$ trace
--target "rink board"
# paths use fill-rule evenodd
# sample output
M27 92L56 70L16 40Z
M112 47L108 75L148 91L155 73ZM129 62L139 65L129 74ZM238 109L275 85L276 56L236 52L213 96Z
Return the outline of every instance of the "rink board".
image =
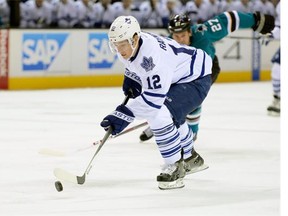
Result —
M64 29L34 30L13 29L11 30L1 30L0 39L1 52L0 89L38 89L61 88L95 87L121 86L123 79L123 66L114 54L111 53L108 45L107 30L70 30ZM270 43L268 47L260 46L258 40L244 39L254 37L252 30L240 30L233 34L233 36L244 37L237 39L227 37L215 44L221 68L221 73L217 82L237 82L257 80L269 80L270 76L271 58L279 46L279 41ZM147 29L147 31L167 35L167 31L163 30Z

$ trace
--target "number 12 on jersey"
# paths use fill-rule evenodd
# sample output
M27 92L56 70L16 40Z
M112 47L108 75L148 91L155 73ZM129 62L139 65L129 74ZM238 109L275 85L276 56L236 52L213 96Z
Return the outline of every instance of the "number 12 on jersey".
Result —
M160 83L160 76L158 75L154 75L151 77L147 77L148 87L148 89L158 89L162 87Z

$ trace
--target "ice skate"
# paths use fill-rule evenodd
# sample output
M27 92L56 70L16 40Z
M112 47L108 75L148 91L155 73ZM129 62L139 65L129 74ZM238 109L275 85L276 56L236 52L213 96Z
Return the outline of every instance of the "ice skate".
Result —
M157 177L158 185L159 189L164 190L172 189L181 188L185 186L183 180L183 179L185 176L185 172L183 159L180 160L173 164L165 165L163 168L161 173Z
M141 141L146 141L150 139L154 136L152 130L151 131L150 127L146 128L141 134L140 137L139 137Z
M190 174L204 170L210 167L204 163L204 159L193 149L192 150L192 156L184 160L184 166L186 173L186 174Z
M280 114L280 97L275 95L274 94L274 99L271 105L269 107L268 105L267 112L268 110L268 115L275 116L279 116Z

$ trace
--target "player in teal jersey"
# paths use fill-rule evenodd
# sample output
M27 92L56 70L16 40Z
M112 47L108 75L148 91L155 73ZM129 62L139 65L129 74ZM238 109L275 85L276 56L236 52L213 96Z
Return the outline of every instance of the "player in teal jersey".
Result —
M213 61L212 72L212 82L213 84L216 80L220 71L220 68L217 56L215 54L216 51L213 43L222 39L232 32L238 29L246 29L251 28L255 31L265 34L270 33L274 26L274 17L257 12L253 14L251 13L245 13L234 11L227 11L201 24L191 26L191 22L188 16L184 15L176 15L170 20L169 27L170 36L179 43L198 48L203 50L212 57ZM199 122L201 114L201 106L200 106L188 115L187 114L186 120L194 135L194 141L196 140L199 127ZM140 136L140 140L145 141L153 137L153 134L149 127L142 132Z

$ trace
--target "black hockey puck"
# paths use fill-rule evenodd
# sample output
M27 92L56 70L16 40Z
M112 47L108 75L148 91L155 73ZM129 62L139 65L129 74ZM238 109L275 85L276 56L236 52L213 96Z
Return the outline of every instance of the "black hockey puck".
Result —
M55 187L58 192L64 191L63 190L63 186L61 182L60 181L56 181L55 183Z

